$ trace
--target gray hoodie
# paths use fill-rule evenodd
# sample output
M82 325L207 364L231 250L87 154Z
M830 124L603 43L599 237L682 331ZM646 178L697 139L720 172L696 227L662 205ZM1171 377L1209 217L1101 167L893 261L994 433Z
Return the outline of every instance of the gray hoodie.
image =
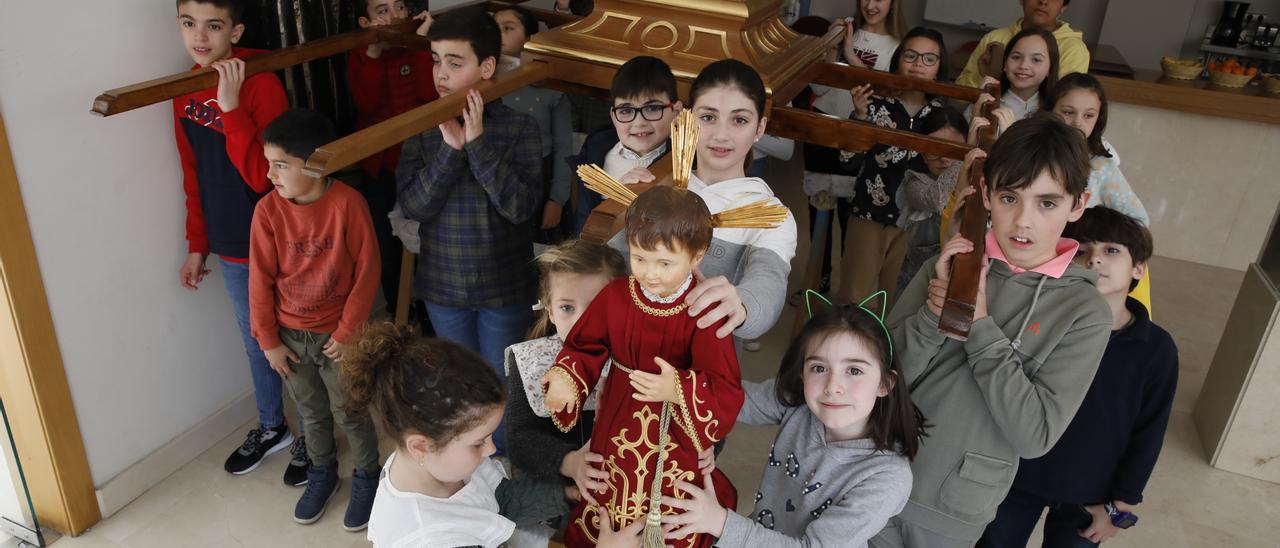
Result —
M761 548L784 547L851 547L866 546L868 539L880 531L889 519L902 509L911 490L911 472L908 460L899 453L876 450L871 439L831 442L825 441L825 428L806 406L784 407L776 397L773 379L762 383L742 382L746 399L737 419L739 423L781 426L770 452L753 513L748 518L729 511L719 546Z
M1110 336L1111 312L1095 286L1097 273L1072 265L1057 279L1033 272L1014 275L1006 263L994 260L987 279L988 317L974 322L967 342L947 338L937 329L938 319L925 304L928 284L934 273L935 257L927 261L897 302L887 321L913 401L932 425L913 463L914 485L910 500L900 516L904 521L945 536L963 540L978 540L1011 485L1020 458L1035 458L1049 451L1068 426L1090 385Z

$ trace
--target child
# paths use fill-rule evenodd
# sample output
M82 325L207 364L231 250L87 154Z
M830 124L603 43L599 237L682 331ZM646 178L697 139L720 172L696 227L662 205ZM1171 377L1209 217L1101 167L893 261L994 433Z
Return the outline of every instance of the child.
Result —
M1089 50L1083 40L1083 33L1061 20L1061 15L1067 11L1070 0L1020 0L1025 15L1009 26L991 31L984 36L973 51L956 84L972 87L980 87L985 76L998 77L1003 67L1002 60L1006 46L1012 37L1024 29L1041 29L1051 33L1061 54L1061 75L1088 72L1090 61Z
M857 0L858 10L854 17L836 21L832 27L843 24L846 33L840 45L841 60L852 66L883 71L889 70L889 58L897 48L902 37L905 25L900 0Z
M896 294L896 284L907 249L907 235L898 225L899 209L894 199L907 170L925 171L923 159L918 152L887 145L876 145L863 154L842 154L842 162L860 165L852 200L848 239L843 256L843 279L837 294L838 301L858 301L883 287L891 304ZM855 105L854 117L887 128L919 132L921 121L935 110L944 107L943 99L917 91L904 91L892 96L873 96L870 84L853 88L850 93ZM916 27L909 32L891 59L891 71L902 75L933 80L939 79L946 64L945 47L941 34L931 29Z
M946 205L958 179L961 163L948 158L925 153L922 160L928 172L922 172L908 169L895 197L900 209L897 225L907 233L907 251L896 286L899 293L928 258L938 254L940 250L939 234L942 210ZM931 137L959 142L964 142L970 128L960 111L947 106L933 111L921 121L919 131Z
M251 332L248 294L250 225L256 202L272 188L267 178L268 167L258 135L269 122L289 107L283 88L274 74L267 71L245 78L242 58L260 52L232 47L244 31L242 2L234 0L177 0L177 21L185 48L198 67L212 67L219 72L219 86L173 99L175 136L184 174L183 187L186 197L186 235L189 253L179 273L182 287L195 291L208 272L204 264L210 252L217 255L248 358L260 425L249 431L243 444L226 459L224 469L231 474L245 474L257 468L266 456L292 446L293 457L283 477L287 486L306 483L308 462L301 430L295 441L284 418L282 378L273 372Z
M532 232L527 224L542 204L542 149L536 120L498 102L486 103L472 86L494 76L502 42L497 23L479 8L464 8L442 14L429 29L437 88L441 95L468 93L461 122L452 119L404 142L398 174L399 204L406 218L420 222L421 247L413 291L426 301L427 312L436 333L479 352L498 372L506 346L519 342L529 326L537 281L532 265ZM501 453L504 447L501 430L495 440Z
M1019 458L1045 455L1062 434L1082 401L1102 355L1112 324L1111 312L1095 288L1097 274L1071 264L1079 244L1060 235L1068 222L1080 218L1087 198L1088 152L1082 135L1052 116L1038 116L1014 123L995 144L985 164L983 201L991 212L985 248L990 261L981 274L971 330L965 342L946 336L937 327L950 276L950 258L973 250L973 244L959 236L948 242L938 259L927 262L902 295L887 323L914 401L935 425L912 465L914 479L911 500L871 544L878 546L970 546L979 538L1013 480Z
M1079 409L1054 448L1042 457L1022 461L1011 489L978 544L985 547L1025 546L1046 505L1050 509L1044 525L1044 546L1094 546L1111 538L1127 525L1122 521L1142 499L1142 493L1160 452L1175 393L1178 373L1178 351L1169 333L1150 321L1147 311L1136 299L1127 296L1143 276L1153 249L1150 232L1135 219L1105 207L1088 208L1079 220L1067 226L1066 235L1081 242L1074 264L1098 273L1097 287L1112 311L1111 336L1096 374Z
M453 342L416 336L410 329L383 322L369 327L355 350L343 363L343 381L353 412L376 407L384 431L395 441L396 449L387 460L377 486L377 495L369 525L368 540L381 547L436 546L478 546L493 548L507 541L517 523L534 522L567 512L571 490L557 484L506 479L501 464L489 458L496 450L491 439L502 417L504 391L500 379L479 355Z
M1003 59L1003 70L998 81L1001 91L1000 106L1012 110L1016 121L1025 118L1040 110L1041 102L1048 99L1058 79L1059 55L1056 41L1049 31L1028 28L1021 31L1011 39ZM972 119L973 109L971 105L966 111L967 117ZM986 83L995 83L994 79L987 78Z
M1089 183L1090 198L1086 208L1101 205L1135 218L1145 226L1149 226L1150 220L1143 204L1133 191L1119 168L1119 158L1104 137L1108 114L1107 100L1101 83L1092 75L1077 73L1065 77L1057 83L1044 106L1046 110L1050 110L1062 117L1067 124L1081 131L1085 136L1092 156Z
M692 274L709 247L715 221L700 196L680 187L657 186L635 197L626 214L626 235L630 244L631 276L607 284L568 334L562 352L540 382L545 388L545 404L556 426L565 433L577 424L586 398L601 378L604 365L612 358L612 372L606 377L599 398L608 404L598 408L591 441L591 452L603 455L602 469L609 474L603 490L591 494L620 527L644 518L647 534L661 538L659 501L662 495L674 495L673 485L653 478L691 478L698 467L698 454L724 437L732 427L742 401L738 363L731 339L715 337L714 328L699 328L686 312L685 295L700 284ZM600 521L599 507L581 502L575 510L564 543L571 548L595 544ZM715 476L722 503L732 505L737 495L722 473ZM678 548L710 546L712 538L692 534L674 542Z
M331 122L314 111L297 109L283 113L263 131L264 154L269 162L268 177L276 190L258 203L252 222L249 294L253 332L273 370L286 379L292 397L299 405L304 425L311 435L308 451L311 462L306 489L295 506L294 521L307 525L320 519L339 482L333 426L336 421L348 439L355 466L350 499L342 527L349 531L362 531L368 522L379 470L377 436L367 415L343 412L344 392L338 387L339 363L368 319L378 285L379 261L377 245L367 207L357 192L335 179L307 176L302 169L315 149L337 138Z
M511 389L503 417L509 429L510 461L516 474L547 481L563 482L578 475L586 451L580 451L590 437L595 415L595 393L587 400L579 423L567 432L561 432L550 420L539 381L564 347L563 341L594 298L608 283L628 274L627 262L619 252L607 246L572 239L541 254L537 260L541 272L539 292L540 317L529 334L530 340L506 348L506 365L507 384Z
M544 197L541 215L535 216L537 241L546 244L555 244L564 239L567 229L561 223L570 194L571 169L566 159L572 154L572 117L570 100L562 92L539 87L528 86L503 96L502 102L516 111L527 113L536 119L541 132L544 186ZM493 13L502 33L502 53L512 68L518 67L523 46L538 30L538 19L527 9L516 4Z
M697 168L690 177L688 189L703 199L713 213L719 214L754 203L765 202L782 210L786 210L764 179L746 176L745 168L751 156L752 144L762 137L766 128L764 84L756 71L740 61L729 59L708 64L699 74L690 90L691 108L698 123L700 134L695 154ZM686 298L689 316L701 316L696 325L705 329L725 318L729 318L716 332L716 337L760 338L772 328L785 305L787 283L797 243L796 222L788 209L780 225L767 228L714 228L708 252L698 267L702 277ZM626 239L616 237L611 244L622 244Z
M890 340L880 316L861 305L848 304L823 310L812 317L786 352L776 379L760 383L745 382L746 401L737 420L744 424L780 426L767 461L753 513L745 518L716 504L714 492L683 481L676 485L689 496L684 499L666 498L663 502L686 511L663 519L665 523L678 527L669 535L676 538L688 531L702 531L718 537L721 546L836 546L861 547L904 507L911 490L910 460L916 453L923 427L896 365Z
M657 57L637 56L623 64L616 72L611 85L610 94L612 128L601 129L589 135L577 156L569 159L568 165L594 164L602 167L609 175L625 184L640 182L651 182L654 178L647 168L668 153L671 122L682 107L677 94L676 80L669 66ZM575 237L580 235L593 209L602 202L602 197L584 188L582 179L575 176L574 223L572 233Z
M356 129L363 129L429 102L437 98L436 86L432 77L433 63L429 52L378 42L349 51L347 73L353 106L356 112ZM400 145L394 145L359 162L366 178L357 188L368 202L379 246L381 261L381 286L388 314L394 316L398 298L402 253L393 236L388 215L396 203L395 172L400 158ZM357 23L362 28L398 23L409 18L405 0L357 0L354 5L358 13ZM414 18L422 22L416 31L418 35L425 36L431 23L430 14L423 12Z
M840 44L827 53L827 62L843 62L852 66L883 71L890 70L890 59L903 37L904 23L900 0L856 0L858 10L853 17L838 19L831 24L831 28L843 27L845 34ZM853 110L854 104L844 90L820 85L812 85L811 106L817 111L843 118L849 117Z

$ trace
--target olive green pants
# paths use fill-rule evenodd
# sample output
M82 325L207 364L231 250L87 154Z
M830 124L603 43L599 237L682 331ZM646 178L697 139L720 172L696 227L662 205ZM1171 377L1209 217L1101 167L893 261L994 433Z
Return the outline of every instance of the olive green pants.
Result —
M345 434L349 443L355 468L375 473L380 467L377 434L368 412L348 413L344 410L347 398L340 383L340 364L325 356L322 351L324 344L330 339L330 335L282 327L279 332L282 343L299 357L299 362L290 364L293 373L285 379L290 392L299 407L306 434L308 455L315 465L326 467L337 465L337 453L334 435L335 421Z

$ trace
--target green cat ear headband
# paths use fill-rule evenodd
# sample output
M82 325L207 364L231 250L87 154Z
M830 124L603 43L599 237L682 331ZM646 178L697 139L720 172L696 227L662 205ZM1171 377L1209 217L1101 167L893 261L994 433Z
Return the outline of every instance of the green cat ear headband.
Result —
M887 310L887 291L881 290L869 296L858 304L857 307L873 317L881 327L885 334L888 345L889 360L892 361L893 357L893 345L892 338L884 322L884 318ZM820 293L811 289L807 289L805 293L806 308L808 313L809 318L813 318L813 296L830 306L834 306L834 304ZM879 313L867 308L867 303L872 302L878 298L881 305Z

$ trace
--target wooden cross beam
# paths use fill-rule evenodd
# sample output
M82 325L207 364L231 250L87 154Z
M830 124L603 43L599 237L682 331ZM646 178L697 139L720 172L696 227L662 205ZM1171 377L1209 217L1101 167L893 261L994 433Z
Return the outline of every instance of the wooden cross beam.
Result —
M339 54L380 41L387 41L399 46L429 49L429 42L414 34L419 22L411 20L390 25L352 31L256 55L245 60L246 77L263 72L272 72L310 61ZM218 77L214 69L205 67L106 91L94 100L91 112L104 117L165 101L217 85ZM527 0L504 2L487 0L474 0L440 10L440 13L471 6L480 6L493 10L521 3ZM537 16L549 24L562 22L569 16L544 9L531 9Z
M989 214L981 198L982 187L981 183L985 160L980 159L972 164L967 174L968 182L976 190L966 201L961 219L960 233L973 243L974 249L968 253L957 255L952 259L950 280L945 301L939 319L939 330L967 340L973 321L982 268L985 261L985 239ZM998 134L998 122L992 113L999 104L995 101L990 101L981 105L979 114L991 123L978 134L979 148L989 152ZM993 97L1000 95L998 86L989 86L985 91Z
M316 177L330 174L440 124L449 119L460 115L466 102L466 91L458 91L346 136L318 148L307 160L303 171L308 175ZM513 71L495 76L493 79L481 82L474 87L480 92L486 102L493 101L520 88L536 83L544 79L547 71L546 63L539 61L533 61Z

